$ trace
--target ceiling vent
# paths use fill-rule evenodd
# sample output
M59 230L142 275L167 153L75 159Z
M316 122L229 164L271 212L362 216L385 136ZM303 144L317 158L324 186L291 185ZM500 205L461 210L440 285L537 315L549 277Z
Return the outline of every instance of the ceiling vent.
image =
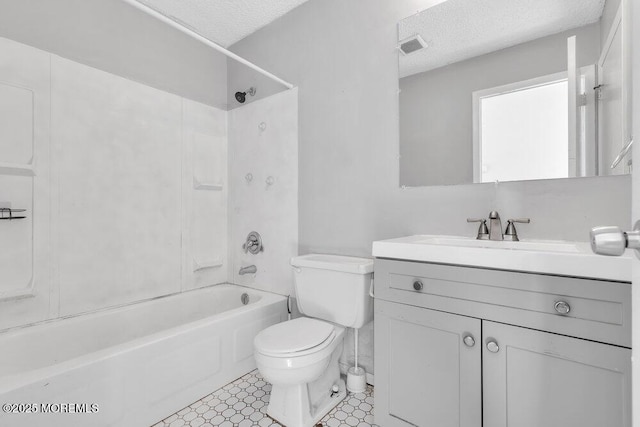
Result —
M422 49L427 48L427 44L422 37L418 34L412 36L400 41L398 47L400 51L401 51L403 55L408 55L412 53L416 52Z

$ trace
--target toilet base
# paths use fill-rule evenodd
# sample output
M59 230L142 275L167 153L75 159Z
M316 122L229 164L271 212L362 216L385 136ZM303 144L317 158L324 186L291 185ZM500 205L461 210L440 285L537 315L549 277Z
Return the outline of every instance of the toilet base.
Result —
M339 392L332 397L327 393L328 398L323 399L319 402L317 407L311 408L308 388L309 384L305 384L293 386L272 386L270 402L267 411L267 415L287 427L313 427L327 414L345 398L347 393L344 381L341 378L338 383Z
M344 399L347 395L345 382L340 376L338 361L342 349L340 345L338 351L334 351L325 372L316 380L312 382L292 385L272 384L271 394L267 412L269 416L287 427L312 427ZM332 393L332 388L335 384L338 388L338 393Z

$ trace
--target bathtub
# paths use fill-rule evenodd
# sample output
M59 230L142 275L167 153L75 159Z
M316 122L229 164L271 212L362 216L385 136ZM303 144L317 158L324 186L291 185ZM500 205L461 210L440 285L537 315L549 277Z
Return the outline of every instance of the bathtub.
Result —
M0 426L20 427L47 426L121 426L126 427L149 426L186 406L255 368L253 353L253 339L260 330L286 319L286 297L232 285L224 284L112 309L11 330L0 335ZM248 304L244 305L240 297L248 293Z

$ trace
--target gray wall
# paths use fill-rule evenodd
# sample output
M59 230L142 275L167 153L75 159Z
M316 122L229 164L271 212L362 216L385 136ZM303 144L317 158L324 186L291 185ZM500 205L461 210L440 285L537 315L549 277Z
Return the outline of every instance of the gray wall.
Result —
M472 92L564 71L567 69L567 38L576 34L578 50L577 54L579 67L597 63L600 50L600 29L597 23L588 26L560 33L429 71L400 79L400 184L410 186L473 183L473 147Z
M398 142L398 68L395 48L397 37L396 22L414 12L411 0L311 0L283 17L233 46L232 50L299 86L299 223L300 253L324 252L366 256L371 254L371 244L374 240L420 233L458 234L472 236L477 226L464 222L468 216L486 216L490 210L497 209L505 217L525 216L532 218L532 224L520 226L519 234L525 238L539 238L587 240L589 228L599 224L613 224L630 227L630 176L447 186L424 187L404 190L399 189ZM229 78L230 87L245 87L248 83L232 73Z
M226 57L146 14L119 0L0 0L0 37L5 37L58 55L153 87L220 108L226 108Z

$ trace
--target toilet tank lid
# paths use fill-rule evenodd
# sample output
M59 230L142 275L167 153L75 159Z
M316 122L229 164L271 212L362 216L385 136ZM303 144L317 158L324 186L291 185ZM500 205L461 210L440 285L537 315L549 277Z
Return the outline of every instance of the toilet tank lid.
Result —
M301 267L321 269L342 272L358 274L368 274L373 272L373 259L338 255L324 254L309 254L291 258L291 265L295 267Z

